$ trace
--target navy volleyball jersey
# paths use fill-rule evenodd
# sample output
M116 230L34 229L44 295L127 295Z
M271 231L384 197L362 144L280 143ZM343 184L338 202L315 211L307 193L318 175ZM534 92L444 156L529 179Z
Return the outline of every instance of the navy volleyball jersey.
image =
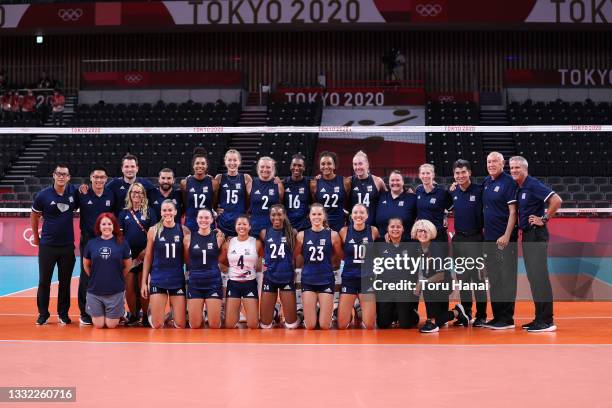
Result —
M252 185L250 197L251 231L251 235L258 237L261 230L268 228L271 224L270 219L270 207L275 204L280 204L280 199L278 186L273 180L265 181L254 177Z
M93 294L101 296L105 296L123 292L125 289L124 277L123 273L124 267L124 260L130 259L131 255L129 246L125 240L120 245L114 237L107 240L100 237L89 240L84 250L83 257L91 261L91 274L88 285L87 291Z
M367 244L374 242L372 235L372 227L367 225L365 227L362 231L355 230L352 225L349 224L343 247L344 253L344 264L342 272L342 278L353 279L357 279L361 278L361 269L365 259Z
M404 230L402 240L409 240L412 227L416 218L417 210L416 204L417 200L416 194L407 192L403 192L394 199L391 192L387 191L382 193L379 200L376 215L376 225L379 231L380 236L384 237L387 232L389 218L398 218L402 219Z
M155 213L158 220L161 219L161 206L164 201L168 199L172 201L176 207L177 211L177 215L175 217L175 223L181 223L181 219L183 204L182 194L180 190L173 189L167 197L162 194L159 189L155 189L150 191L148 197L149 204Z
M292 177L287 177L283 182L285 190L284 195L284 205L291 225L298 231L302 231L310 228L310 222L308 218L308 214L310 202L309 185L310 181L307 177L303 177L301 181L295 181L290 178Z
M125 238L132 249L141 248L145 248L147 243L147 233L150 227L158 222L154 212L150 207L147 211L147 215L146 219L140 211L135 211L133 215L130 210L123 209L119 214L118 220ZM135 217L138 221L137 223Z
M214 193L213 188L213 181L212 177L207 175L204 179L199 180L192 176L189 176L186 180L186 192L187 200L185 214L185 224L192 232L197 230L197 214L200 209L206 208L212 211L213 209L213 197Z
M246 213L246 187L244 174L239 173L235 176L229 176L227 173L222 175L219 191L219 201L218 206L224 210L218 219L218 225L224 234L231 236L235 236L235 221L239 215Z
M330 228L338 232L345 224L345 216L344 207L345 197L344 180L342 176L338 175L333 179L327 180L321 178L316 181L316 187L315 198L317 202L322 204L326 210L328 221Z
M155 236L153 251L153 262L151 272L151 285L166 289L178 289L184 287L183 256L183 232L181 224L176 224L173 228L164 227L161 233L157 232Z
M302 283L313 285L326 285L333 284L335 280L333 271L332 260L333 251L332 246L331 229L327 228L317 232L310 229L304 231L302 251L302 255L304 259L304 265L301 276Z
M190 242L189 253L189 287L202 290L213 286L222 284L221 273L218 263L218 259L220 250L218 246L216 229L206 236L200 235L198 232L192 233Z
M264 258L266 268L265 271L265 278L273 283L278 284L292 283L294 280L293 253L284 234L284 229L277 230L272 227L268 227L265 233L264 242L265 253Z
M380 193L375 183L372 175L369 175L366 179L361 179L354 175L351 178L350 204L351 209L355 204L364 204L368 209L368 217L366 221L367 226L375 224L377 206L379 199Z

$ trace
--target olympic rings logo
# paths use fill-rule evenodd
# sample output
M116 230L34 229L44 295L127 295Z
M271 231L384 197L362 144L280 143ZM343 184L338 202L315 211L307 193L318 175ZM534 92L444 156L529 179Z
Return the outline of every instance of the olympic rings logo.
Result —
M58 12L58 17L64 21L66 22L71 21L77 21L82 17L84 13L82 9L80 8L76 8L78 9L59 9Z
M417 13L423 17L434 17L441 13L442 9L442 6L438 4L418 4L415 9Z
M23 233L22 235L24 240L29 243L32 247L36 247L38 246L34 244L34 236L32 228L26 228ZM39 230L39 235L41 231L42 230Z
M139 74L127 74L123 77L126 82L134 84L139 82L143 80L143 76Z

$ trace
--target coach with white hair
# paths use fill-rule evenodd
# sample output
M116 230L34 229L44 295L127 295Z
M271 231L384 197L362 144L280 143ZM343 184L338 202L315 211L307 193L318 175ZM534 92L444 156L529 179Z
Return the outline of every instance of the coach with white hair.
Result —
M516 227L516 193L517 185L510 175L503 171L505 162L503 155L498 152L491 152L487 157L487 170L489 174L484 181L483 200L484 222L484 247L493 315L493 319L487 322L484 327L496 330L514 329L514 314L517 284L517 271L518 263L516 242L518 235Z
M549 239L549 234L546 226L549 219L553 217L561 205L562 200L556 193L537 179L528 174L528 162L524 157L516 156L510 158L510 170L512 178L517 182L518 186L517 194L519 227L522 232L522 247L526 270L535 306L535 320L522 326L529 332L548 332L555 331L556 327L553 320L553 297L547 264L547 243ZM548 204L548 210L545 214L545 205Z

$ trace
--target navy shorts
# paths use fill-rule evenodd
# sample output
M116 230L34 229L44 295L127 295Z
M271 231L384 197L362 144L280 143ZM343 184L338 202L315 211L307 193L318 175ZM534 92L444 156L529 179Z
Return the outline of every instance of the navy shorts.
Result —
M281 283L277 283L273 282L266 278L265 273L264 275L262 287L262 292L276 293L280 290L281 291L295 292L295 283L293 282Z
M211 287L204 289L194 288L188 287L187 292L187 299L216 299L223 300L223 286L218 287Z
M335 282L332 282L328 284L318 285L316 285L306 284L302 282L301 286L302 288L302 292L306 292L308 291L318 293L325 293L332 294L332 296L335 292Z
M227 284L227 298L233 298L258 299L258 288L256 279L245 281L235 281L230 279Z
M150 295L154 295L161 294L171 296L185 296L185 289L184 287L173 289L167 289L163 288L153 285L151 285L149 291Z
M370 282L368 286L365 290L362 290L362 278L343 278L341 284L340 294L349 294L353 295L373 293L374 291Z

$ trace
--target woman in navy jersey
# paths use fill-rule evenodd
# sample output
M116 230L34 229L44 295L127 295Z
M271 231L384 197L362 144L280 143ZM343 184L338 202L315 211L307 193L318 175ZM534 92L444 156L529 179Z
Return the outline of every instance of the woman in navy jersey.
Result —
M251 231L252 236L257 237L260 231L267 228L271 225L270 218L270 208L274 205L283 202L284 186L275 180L276 172L276 163L271 157L261 157L257 163L257 176L251 184L247 186L247 194L250 198L250 213L252 226Z
M217 212L219 215L217 219L218 227L226 236L235 236L235 222L239 215L245 214L248 207L248 195L247 190L252 183L252 178L247 174L239 173L239 167L241 163L241 155L237 150L231 149L225 153L225 165L228 171L224 174L218 174L215 178L219 186L217 197Z
M369 163L367 155L363 151L359 151L354 155L352 163L354 174L350 179L350 204L349 208L353 208L354 204L362 204L366 206L368 210L368 218L366 221L366 225L375 225L377 205L381 194L387 190L383 180L379 177L370 174Z
M417 220L427 220L433 223L436 228L437 232L435 240L439 242L448 242L448 235L446 225L446 218L445 211L451 209L453 205L452 198L449 192L435 183L435 171L433 165L427 163L420 166L419 171L419 175L422 185L418 186L415 192L417 196Z
M411 191L405 189L404 180L402 174L397 170L393 170L389 177L389 191L385 191L380 195L376 211L375 224L383 238L387 232L388 221L393 218L401 218L404 229L404 235L403 240L406 241L410 239L410 232L417 214L416 205L417 196Z
M348 189L350 185L350 179L345 179L341 176L334 173L338 167L338 159L335 153L325 151L321 153L319 163L321 176L312 180L310 184L310 189L313 201L322 204L326 211L329 227L333 230L337 232L345 225L345 209L348 203Z
M99 328L115 328L124 314L125 296L124 292L125 286L125 280L131 265L131 257L129 245L124 239L115 216L111 213L106 212L99 215L94 226L95 238L88 241L83 253L83 266L85 271L90 277L87 290L86 305L87 313L91 316L94 327Z
M300 154L296 154L292 158L290 167L291 175L283 180L284 190L285 190L284 199L284 206L286 210L288 218L293 228L300 232L311 227L308 218L308 208L310 204L310 182L309 178L304 176L305 168L305 160L304 156Z
M209 328L221 328L221 312L223 300L223 290L221 273L218 262L219 254L225 238L221 231L212 230L213 218L212 211L208 209L199 209L197 216L198 230L184 237L184 258L188 266L188 272L187 307L190 327L194 329L203 327L203 308L205 303L208 319Z
M320 329L326 330L331 327L335 286L334 267L338 266L343 255L341 240L337 232L328 227L326 211L322 204L316 203L311 205L309 215L312 228L298 233L295 246L294 257L302 257L304 265L301 275L302 299L304 314L305 329L315 329L318 321ZM317 316L317 303L319 307L319 313Z
M362 313L362 322L366 329L373 329L375 325L376 313L376 302L371 286L365 287L361 283L369 276L362 273L362 266L365 261L367 247L380 237L376 227L367 225L368 213L365 204L355 204L352 209L351 216L352 223L342 228L339 234L343 242L344 264L341 277L342 279L338 312L338 329L346 329L350 324L356 298L359 297Z
M147 245L147 234L150 228L158 221L152 208L150 208L144 186L138 182L134 182L129 188L126 197L125 208L119 213L118 220L124 236L130 247L133 261L133 265L129 275L126 279L126 298L130 314L127 324L131 326L139 323L139 303L143 313L142 325L148 326L147 314L148 308L148 300L143 298L139 299L140 289L140 283L142 280L142 265L145 255L145 249Z
M192 164L193 174L182 180L180 186L183 196L183 203L186 203L185 216L185 225L193 232L198 230L198 224L196 219L199 209L206 208L212 211L213 207L213 200L218 191L219 185L218 180L212 178L208 173L208 161L205 149L199 147L193 150Z
M270 328L274 327L274 315L277 298L280 297L286 328L293 329L297 328L300 323L297 318L294 267L294 251L297 232L291 225L286 215L285 208L280 204L276 204L271 207L270 216L271 226L260 231L259 237L264 246L264 272L261 299L260 312L261 328Z
M241 304L244 308L248 328L255 329L259 327L259 299L256 275L256 271L261 269L261 259L264 254L262 243L250 235L251 226L249 217L245 215L239 215L235 222L235 228L234 237L224 243L218 262L228 267L229 279L227 283L227 294L225 316L225 328L234 328L239 320Z
M189 229L175 222L175 218L177 211L174 203L170 200L165 200L161 207L161 221L151 228L147 235L147 244L143 266L143 272L141 284L141 293L143 298L150 298L150 323L153 328L163 328L164 324L166 304L168 300L172 309L175 328L185 328L185 278L183 266L184 262L184 236L190 234Z

